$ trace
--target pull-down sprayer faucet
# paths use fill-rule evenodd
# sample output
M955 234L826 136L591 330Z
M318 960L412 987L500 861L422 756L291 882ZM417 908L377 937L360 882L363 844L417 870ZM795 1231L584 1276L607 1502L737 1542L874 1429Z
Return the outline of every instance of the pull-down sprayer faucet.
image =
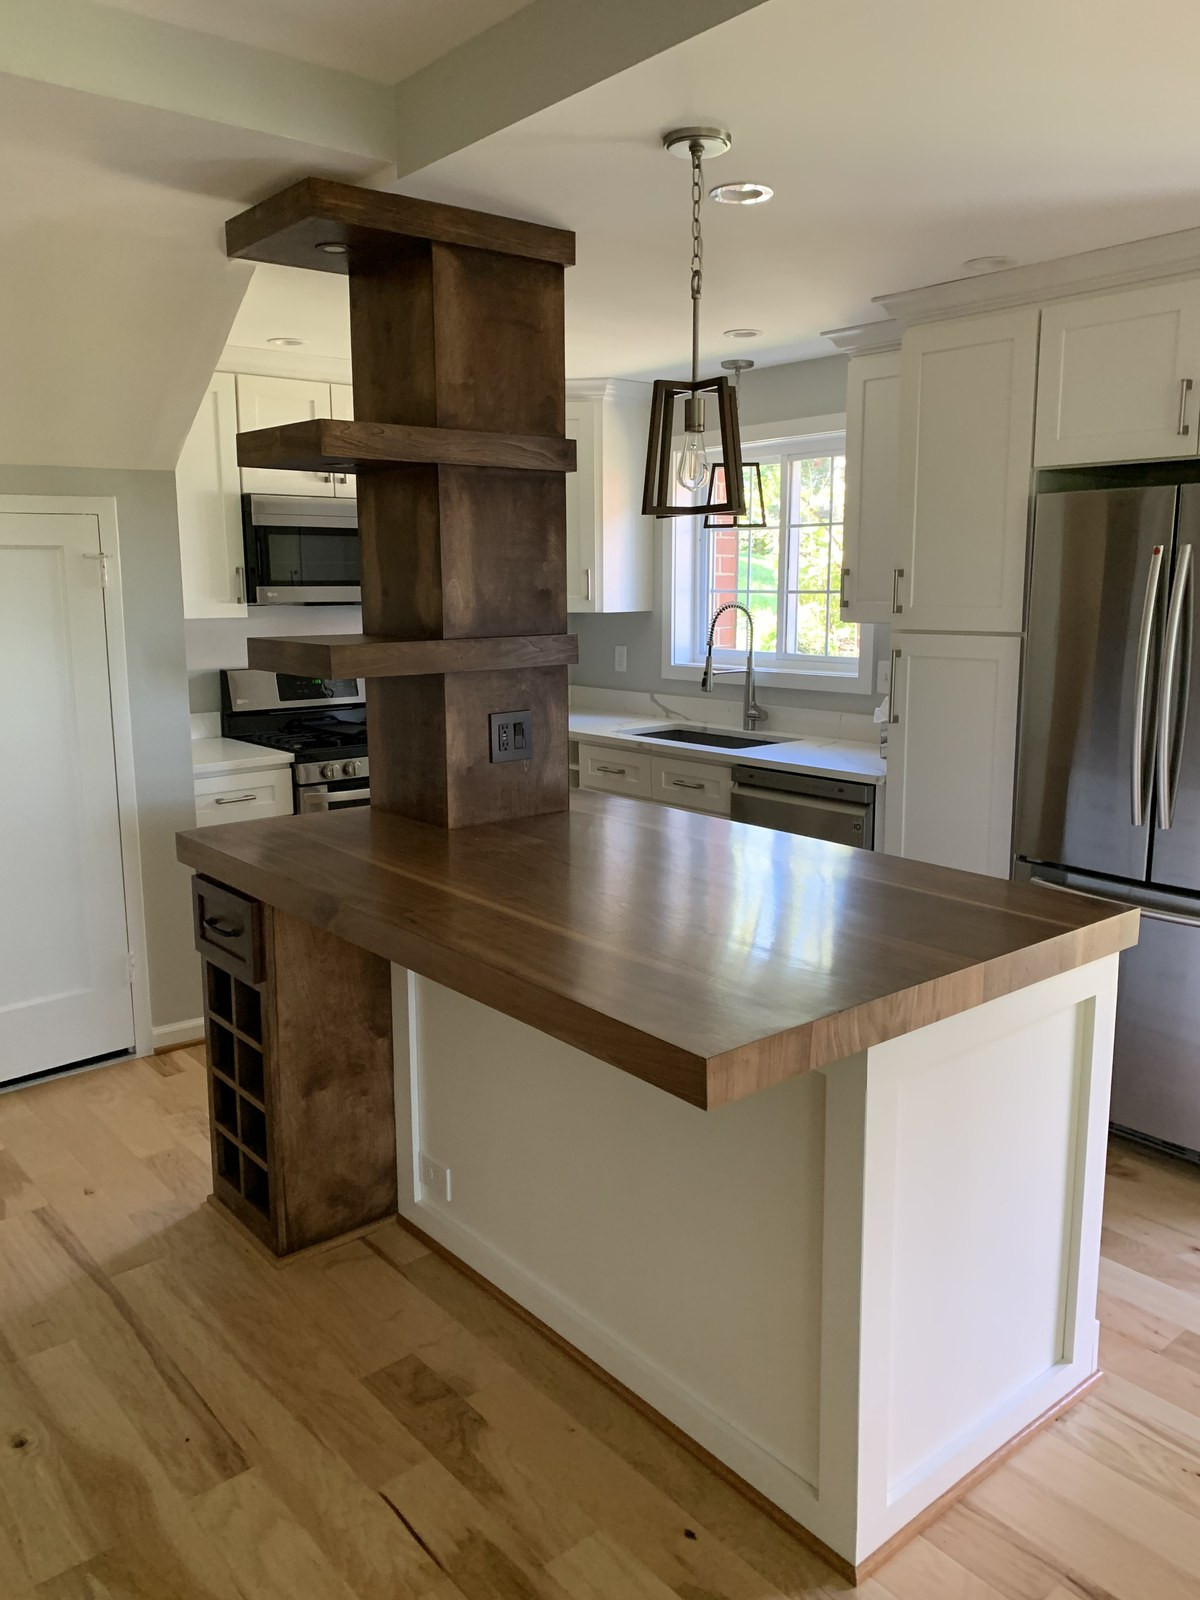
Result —
M767 713L756 703L753 660L754 626L752 614L746 606L736 602L726 602L717 608L712 617L708 634L705 666L701 678L701 690L706 693L712 691L712 681L715 676L728 674L740 670L735 668L714 668L712 659L715 633L718 621L723 613L732 609L741 612L747 620L748 632L748 646L746 658L743 703L743 729L754 732L757 723L767 721Z

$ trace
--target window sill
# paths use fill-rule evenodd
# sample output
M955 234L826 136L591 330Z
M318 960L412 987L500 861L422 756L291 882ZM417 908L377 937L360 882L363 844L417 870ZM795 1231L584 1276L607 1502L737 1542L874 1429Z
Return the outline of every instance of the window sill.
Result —
M867 695L871 693L871 671L869 662L860 658L859 670L849 673L793 668L754 666L755 680L761 687L819 692ZM692 663L670 664L663 667L663 677L670 680L698 682L703 669L703 660Z

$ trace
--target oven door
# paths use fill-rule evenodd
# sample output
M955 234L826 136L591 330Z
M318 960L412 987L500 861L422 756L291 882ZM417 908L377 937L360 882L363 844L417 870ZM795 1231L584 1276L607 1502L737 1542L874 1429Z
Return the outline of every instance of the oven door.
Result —
M306 785L298 789L298 810L300 814L331 811L368 805L370 800L370 787L359 785L352 780L342 786L335 782L326 784Z

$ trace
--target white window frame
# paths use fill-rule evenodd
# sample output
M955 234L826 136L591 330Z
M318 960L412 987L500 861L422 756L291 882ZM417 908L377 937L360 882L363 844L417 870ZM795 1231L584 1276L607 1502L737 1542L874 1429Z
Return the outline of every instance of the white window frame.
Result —
M698 541L695 518L681 517L672 519L662 543L663 642L662 674L665 679L694 680L703 669L708 621L700 615L703 603L697 578ZM870 624L860 625L860 655L845 666L826 659L796 657L781 659L774 653L755 653L755 677L767 686L864 695L872 694L875 662L874 631ZM791 454L812 447L812 452L845 453L845 416L838 414L742 428L742 437L746 461L781 450ZM713 657L724 665L735 665L745 658L740 651L717 651Z

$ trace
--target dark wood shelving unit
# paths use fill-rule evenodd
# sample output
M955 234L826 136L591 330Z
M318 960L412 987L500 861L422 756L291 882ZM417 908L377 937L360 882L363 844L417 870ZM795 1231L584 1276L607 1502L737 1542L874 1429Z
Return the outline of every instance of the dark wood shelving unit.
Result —
M404 426L376 422L319 418L238 434L238 457L240 466L289 470L355 472L397 465L441 465L566 473L576 468L576 446L573 440L558 436L510 435L487 431Z
M482 639L400 640L362 635L332 635L248 640L248 666L309 676L332 678L356 677L373 678L431 673L486 671L504 668L570 665L578 660L578 642L576 636L545 634Z

